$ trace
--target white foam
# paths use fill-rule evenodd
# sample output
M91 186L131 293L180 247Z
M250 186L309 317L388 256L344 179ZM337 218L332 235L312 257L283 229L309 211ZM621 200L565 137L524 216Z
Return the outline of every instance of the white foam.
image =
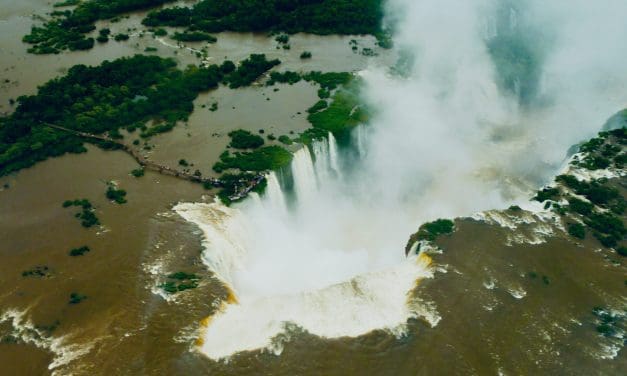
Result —
M281 347L273 347L276 338L292 324L312 334L322 337L331 338L362 335L379 328L385 328L394 333L401 333L409 317L422 317L432 325L436 325L440 318L430 309L420 304L409 304L408 292L415 286L416 279L430 275L426 266L415 258L411 258L397 267L389 270L358 276L348 281L318 290L286 295L263 297L249 300L244 298L239 304L227 305L225 309L212 317L203 337L202 352L213 359L222 359L240 351L270 348L275 353L280 353Z
M34 325L26 316L26 311L21 311L14 309L9 309L0 314L0 323L7 322L12 326L13 330L11 334L23 342L51 352L53 355L53 359L48 368L54 376L60 372L59 368L67 365L71 362L90 352L95 343L71 343L71 335L66 335L58 337L48 336Z

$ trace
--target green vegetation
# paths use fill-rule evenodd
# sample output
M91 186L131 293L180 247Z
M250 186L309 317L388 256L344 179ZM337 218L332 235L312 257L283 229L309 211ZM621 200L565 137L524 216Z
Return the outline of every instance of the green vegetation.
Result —
M267 62L264 55L253 55L234 70L232 61L206 67L189 66L183 71L177 69L174 60L151 56L137 55L133 57L103 62L100 66L92 67L77 65L71 68L65 76L52 80L40 87L37 95L18 97L18 105L12 115L0 119L0 176L28 167L40 161L67 153L85 153L84 141L93 143L103 148L114 148L118 145L78 136L47 125L52 124L73 130L95 134L109 133L110 137L121 137L120 129L134 130L138 128L142 130L141 137L146 138L172 129L178 121L185 121L193 109L193 101L200 92L215 88L223 81L239 86L248 85L278 61ZM151 120L153 124L149 129L144 125Z
M527 277L534 280L538 277L538 273L535 272L535 271L531 271L527 273ZM548 276L544 275L542 275L541 279L543 283L543 284L548 285L550 284L550 280Z
M296 83L302 80L302 76L299 73L291 71L284 72L270 72L270 79L266 82L266 86L271 86L278 82L279 83L287 83L291 85Z
M621 244L624 240L627 233L622 217L627 207L627 202L619 190L606 178L587 181L580 181L577 177L570 175L560 175L554 180L560 185L540 190L534 199L539 201L550 200L555 202L547 202L546 208L552 207L552 210L562 216L573 216L586 225L571 222L568 226L568 233L576 238L585 239L586 226L592 234L604 247L613 248L620 254L620 250L625 248ZM622 168L609 158L620 155L627 136L625 128L608 131L600 132L598 136L582 144L578 150L584 154L583 159L575 159L571 164L580 168L591 169L614 167ZM568 205L560 205L556 202L567 200ZM600 157L608 160L602 163L602 168L599 164ZM573 195L581 196L586 199L579 198Z
M305 32L319 34L380 34L383 13L381 0L299 0L295 1L279 0L251 0L247 1L231 0L202 0L190 8L184 7L174 7L150 12L142 23L148 26L183 26L195 30L200 30L208 32L237 31L243 32L278 31L289 33Z
M254 149L260 147L264 144L263 138L248 131L244 130L237 130L231 131L228 135L231 139L230 146L237 149Z
M162 28L157 28L159 29L154 30L154 35L157 36L166 36L168 34L167 30L166 30Z
M453 221L446 219L438 219L438 220L431 222L426 223L421 226L417 234L417 239L421 240L433 241L440 235L453 233L454 225Z
M610 338L623 339L625 328L625 317L627 316L627 312L623 311L623 313L616 312L612 312L612 310L602 307L594 307L592 311L597 332L603 336Z
M370 115L361 106L356 91L348 88L339 91L333 95L331 104L325 109L308 115L308 119L313 127L323 129L333 133L338 136L340 136L353 127L367 121Z
M127 34L121 33L114 35L114 40L117 41L125 41L129 39L131 37Z
M217 42L217 38L207 33L199 31L187 31L182 33L176 32L172 37L175 41L188 42L207 41L209 43L213 43Z
M228 80L230 89L231 87L232 89L250 85L260 77L267 71L281 63L278 59L267 61L265 54L252 54L250 57L240 63L240 66L230 73ZM226 67L230 69L230 66ZM223 66L227 63L225 62Z
M238 169L242 171L253 171L257 172L275 170L287 165L292 161L292 153L279 146L266 146L250 152L238 152L231 154L227 151L223 152L219 161L214 164L213 170L219 173L229 169Z
M279 43L280 44L287 44L289 41L289 35L285 34L280 34L275 37L275 41Z
M434 221L426 223L420 226L418 231L411 236L406 246L406 253L410 253L409 252L414 244L419 241L435 241L438 236L452 233L454 229L454 222L450 220L446 219L439 219ZM420 250L418 248L417 252Z
M81 50L92 49L95 40L84 36L95 29L95 22L99 20L110 19L120 14L162 5L173 0L88 0L76 3L72 0L64 2L62 6L71 5L78 5L74 10L58 11L52 13L52 19L46 22L41 26L33 26L30 33L23 38L24 42L34 45L27 51L37 54L43 54L58 53L63 50Z
M311 114L314 113L318 112L327 108L328 106L328 104L326 100L320 100L313 105L313 106L308 109L307 108L307 112Z
M22 277L37 277L39 278L48 276L50 273L50 269L48 266L42 265L44 266L36 266L28 270L24 271L21 273Z
M126 198L125 198L127 193L125 190L121 189L117 189L117 188L113 183L109 182L108 184L107 182L107 190L105 194L107 198L108 199L113 201L118 204L123 204L127 202Z
M290 137L286 135L282 135L278 137L278 141L286 145L290 145L294 142L289 138Z
M316 128L309 128L304 132L300 134L297 140L299 142L306 145L310 145L313 141L326 139L328 132L322 129Z
M144 168L140 167L140 168L135 169L131 171L131 175L137 178L144 176L145 172Z
M99 220L94 213L94 209L92 204L86 199L78 200L69 200L65 201L62 205L65 209L73 206L81 207L82 211L74 215L80 220L83 227L88 228L100 224Z
M81 247L72 249L69 251L69 255L72 256L76 257L77 256L81 256L85 254L86 253L90 252L90 248L87 246L83 246Z
M190 274L183 272L178 272L167 275L167 281L159 286L161 288L168 293L172 294L190 289L197 288L200 277L194 274Z
M72 305L78 304L80 303L87 298L87 297L88 296L73 292L70 294L70 298L68 303Z
M552 188L548 187L537 192L536 196L533 199L539 202L543 202L547 200L551 200L558 196L560 191L556 188Z
M572 236L581 239L585 239L585 227L581 224L577 223L573 223L568 225L568 233Z
M62 7L73 6L77 5L82 1L80 0L67 0L59 2L53 4L53 7Z
M251 191L259 193L263 193L267 184L265 177L251 173L244 172L242 173L234 174L226 173L221 176L220 180L224 185L218 193L218 196L225 205L229 205L233 202L238 201L246 197L246 193L254 183L254 186ZM205 188L211 188L210 185Z
M312 57L312 53L308 51L305 51L301 53L300 58L303 59L311 59Z

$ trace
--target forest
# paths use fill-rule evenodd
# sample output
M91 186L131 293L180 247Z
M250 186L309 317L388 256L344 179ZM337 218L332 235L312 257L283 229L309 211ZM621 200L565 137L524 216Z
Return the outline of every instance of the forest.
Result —
M84 50L91 49L94 44L94 38L88 38L84 35L96 29L94 23L99 20L110 19L118 15L129 12L159 6L174 0L90 0L78 3L74 10L56 11L52 13L53 18L40 26L33 26L30 34L24 36L23 41L33 45L28 51L35 54L43 54L58 53L63 50ZM74 4L65 2L62 6Z
M383 13L381 0L221 0L204 0L191 7L173 7L151 12L142 22L148 26L175 26L210 32L233 31L245 32L280 31L290 33L305 32L317 34L378 34L381 30L381 21Z
M382 0L203 0L191 7L174 7L152 11L142 22L145 26L177 26L189 28L186 32L175 34L177 39L183 41L207 40L211 42L215 41L214 37L205 33L227 31L251 32L281 31L289 33L305 32L317 34L373 34L385 40L381 28L381 20L383 15ZM174 1L172 0L87 0L89 1L58 3L57 7L77 4L73 10L56 10L51 13L52 18L40 26L33 26L30 33L23 37L23 42L33 45L28 51L35 54L55 54L65 50L87 50L93 48L95 39L86 35L96 29L95 21L111 19L125 13L145 9L154 8ZM108 37L100 35L98 41L105 43Z
M253 55L236 66L232 61L226 61L222 64L205 67L189 66L183 70L178 69L174 60L151 56L137 55L132 57L122 58L93 67L78 65L71 68L65 76L53 79L40 87L37 94L18 98L15 112L8 117L0 118L0 176L32 165L39 161L66 153L85 153L84 141L97 142L48 126L49 124L92 134L107 134L113 138L121 138L120 129L132 133L139 129L143 138L172 129L178 121L185 121L193 109L193 101L200 92L215 88L221 83L237 87L250 85L266 71L281 62L277 60L267 61L264 55ZM147 126L148 120L152 120L152 127Z

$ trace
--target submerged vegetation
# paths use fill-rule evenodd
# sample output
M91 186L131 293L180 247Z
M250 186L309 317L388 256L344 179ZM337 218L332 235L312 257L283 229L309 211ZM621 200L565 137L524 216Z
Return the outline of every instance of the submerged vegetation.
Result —
M108 183L107 184L107 189L105 194L107 198L108 199L118 204L123 204L127 202L126 197L127 192L126 191L122 189L118 189L115 184L114 184L110 182Z
M200 279L198 275L182 272L176 272L166 276L167 281L162 284L159 287L169 294L172 294L190 289L196 288Z
M69 255L72 256L76 257L77 256L81 256L91 251L89 247L87 246L83 246L76 248L72 249L69 251Z
M95 215L93 206L87 199L77 200L67 200L62 204L63 208L68 208L74 206L81 208L81 212L76 213L74 216L80 220L83 227L88 228L100 224L99 220Z
M68 303L72 305L78 304L85 300L88 297L85 295L74 292L70 294L70 298Z
M242 32L279 31L289 33L305 32L317 34L381 34L381 21L383 13L381 0L305 0L290 1L280 0L251 0L247 1L229 0L203 0L191 7L172 7L150 12L142 22L146 26L172 26L187 27L192 30L201 30L207 32L236 31Z
M228 61L219 66L215 65L204 67L189 66L184 70L177 69L174 60L151 56L136 55L132 57L106 61L95 67L77 65L71 68L65 76L52 80L40 87L37 95L18 97L18 105L14 113L8 117L0 118L0 176L25 168L45 159L67 153L85 153L84 142L90 142L107 149L117 145L89 138L84 138L70 132L65 132L59 128L99 135L105 134L114 139L121 138L120 130L125 129L130 133L140 128L143 139L171 130L178 121L186 121L193 108L193 101L200 92L215 88L223 81L234 87L247 86L267 70L278 64L278 60L267 61L264 55L252 55L236 69L234 63ZM151 120L152 126L145 125Z
M45 277L50 275L50 269L49 267L45 265L40 265L42 266L36 266L30 269L26 270L21 273L22 277L35 277L40 278Z

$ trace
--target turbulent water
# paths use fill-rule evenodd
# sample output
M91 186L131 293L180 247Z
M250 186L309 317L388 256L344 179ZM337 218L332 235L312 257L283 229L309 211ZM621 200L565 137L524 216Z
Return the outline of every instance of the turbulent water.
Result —
M204 232L206 250L204 256L205 262L232 291L234 296L206 321L202 341L202 351L212 358L223 358L240 351L265 348L281 352L281 339L276 335L296 327L324 337L358 336L378 328L385 328L400 334L408 318L420 316L435 324L438 315L410 298L409 293L420 279L431 276L430 260L426 255L404 258L398 244L371 246L367 235L368 227L363 221L355 220L355 213L341 216L330 207L321 210L321 205L329 205L324 188L339 177L337 147L331 135L328 140L315 142L312 146L316 160L315 166L309 149L305 147L296 152L291 168L294 199L289 211L287 200L275 174L269 174L267 191L261 200L253 200L235 209L228 208L221 204L180 204L174 209L184 218L197 224Z
M279 178L271 172L265 196L230 209L220 204L179 204L174 210L203 230L206 249L202 258L234 295L204 322L200 351L217 360L245 350L267 348L279 352L288 333L303 330L322 337L357 336L381 327L400 334L409 317L422 317L435 326L439 318L430 305L409 297L417 281L433 274L426 255L403 257L404 242L422 221L440 217L466 215L528 199L530 192L552 177L564 161L567 148L597 130L607 115L620 108L624 98L625 72L609 62L625 50L614 36L592 26L614 19L616 14L592 12L585 1L567 5L586 21L575 24L562 19L556 7L529 0L514 6L505 1L423 1L391 0L391 14L400 9L398 39L400 47L413 55L415 62L401 75L391 75L386 69L374 67L360 73L366 85L365 100L378 111L369 125L355 128L353 144L358 153L341 152L333 136L296 151L289 175ZM511 38L521 45L516 58L535 58L527 70L507 77L509 67L502 61L498 38ZM525 35L542 36L541 51L525 53ZM534 84L523 87L524 79L538 79ZM607 48L599 51L593 41ZM570 35L586 36L575 41ZM608 2L611 9L621 4Z

